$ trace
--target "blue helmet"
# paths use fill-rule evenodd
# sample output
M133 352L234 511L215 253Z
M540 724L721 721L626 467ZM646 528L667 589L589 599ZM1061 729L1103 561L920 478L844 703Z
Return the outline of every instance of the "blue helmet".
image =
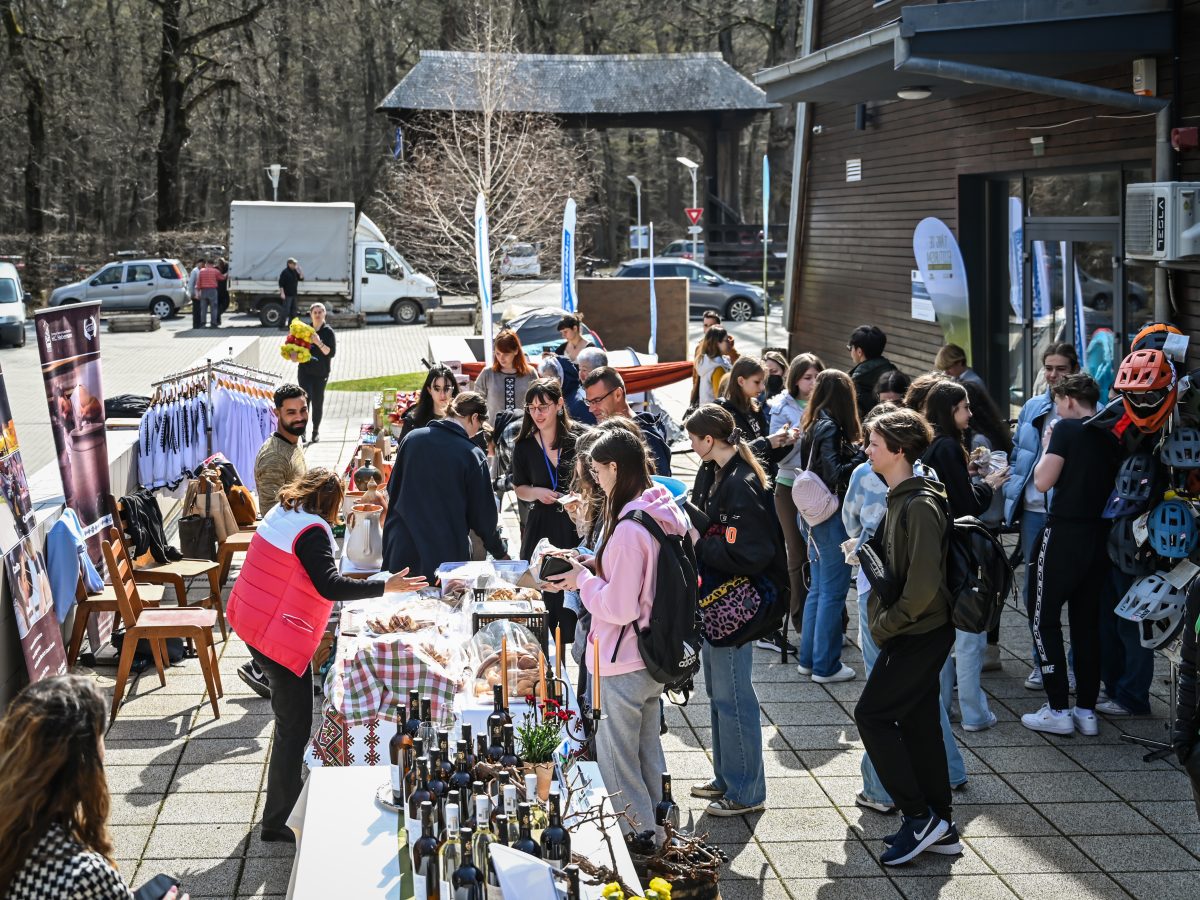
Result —
M1163 557L1177 559L1186 557L1195 549L1200 541L1200 529L1197 525L1196 518L1188 504L1176 499L1170 499L1159 504L1150 512L1147 524L1149 544L1157 554Z
M1121 496L1119 492L1114 489L1110 496L1102 514L1103 519L1114 519L1134 515L1139 515L1146 510L1147 501L1130 499Z

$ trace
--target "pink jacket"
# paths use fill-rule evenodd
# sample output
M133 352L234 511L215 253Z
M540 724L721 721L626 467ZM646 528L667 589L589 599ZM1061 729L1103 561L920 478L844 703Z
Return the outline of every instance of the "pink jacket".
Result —
M603 575L584 572L579 575L578 584L581 602L592 616L586 661L589 672L593 666L592 639L599 640L601 676L618 675L644 669L634 627L627 628L618 648L617 641L623 627L635 622L638 629L648 626L655 591L659 544L643 527L632 521L618 523L612 535L604 540ZM656 484L621 509L621 517L635 510L646 510L667 534L682 535L687 534L688 522L666 488Z

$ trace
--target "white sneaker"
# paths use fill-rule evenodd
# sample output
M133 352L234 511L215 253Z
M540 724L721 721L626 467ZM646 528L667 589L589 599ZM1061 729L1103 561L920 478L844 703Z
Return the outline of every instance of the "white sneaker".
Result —
M1093 710L1084 709L1077 707L1072 707L1071 714L1075 726L1078 731L1085 736L1097 736L1099 731L1098 720Z
M1112 717L1131 716L1131 711L1115 700L1106 698L1096 703L1095 711L1104 715Z
M798 673L804 676L812 676L812 670L810 667L806 667L802 665L798 665L797 668Z
M813 674L811 677L813 682L821 684L843 682L853 680L858 676L854 669L843 663L838 671L828 676L822 676Z
M1026 689L1038 691L1043 689L1043 684L1042 673L1039 667L1034 667L1025 680L1024 685Z
M1072 735L1075 730L1075 722L1070 712L1066 710L1059 711L1051 709L1050 704L1046 703L1036 712L1023 715L1021 719L1023 725L1031 730L1061 735Z

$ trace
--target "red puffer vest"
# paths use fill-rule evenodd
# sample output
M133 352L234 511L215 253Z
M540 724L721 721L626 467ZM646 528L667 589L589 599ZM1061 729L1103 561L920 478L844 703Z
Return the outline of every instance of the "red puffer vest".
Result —
M330 525L318 516L277 506L268 512L254 535L227 605L227 617L230 625L249 646L300 676L309 665L327 625L332 603L319 594L295 553L295 543L302 533L313 527L324 528L332 545L334 540Z

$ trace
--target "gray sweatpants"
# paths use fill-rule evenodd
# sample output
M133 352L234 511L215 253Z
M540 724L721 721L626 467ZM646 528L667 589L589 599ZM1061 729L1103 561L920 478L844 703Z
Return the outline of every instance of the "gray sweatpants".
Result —
M643 670L612 676L601 674L601 706L605 717L599 724L596 739L598 766L608 794L619 794L610 800L616 811L628 806L628 815L635 820L637 830L654 829L654 807L661 799L661 775L667 770L660 738L660 698L663 686ZM623 831L631 831L630 825L622 820Z

